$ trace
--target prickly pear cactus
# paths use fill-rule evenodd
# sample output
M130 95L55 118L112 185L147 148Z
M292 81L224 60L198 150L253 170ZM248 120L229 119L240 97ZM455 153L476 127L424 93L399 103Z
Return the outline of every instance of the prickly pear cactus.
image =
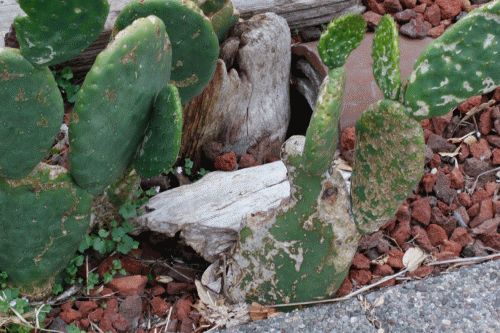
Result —
M27 176L46 154L53 144L55 135L58 133L64 113L64 107L61 95L51 71L46 67L35 68L21 53L19 49L5 48L0 48L0 176L16 179Z
M42 299L50 293L54 282L55 276L67 266L72 258L89 226L92 197L86 193L74 184L66 169L58 166L51 166L41 163L27 177L17 180L0 179L0 247L0 268L8 274L10 286L20 288L21 293L35 299Z
M118 34L105 50L100 53L80 89L69 126L69 133L71 148L69 159L72 177L78 185L93 195L99 194L118 177L122 174L133 158L144 134L154 100L158 92L168 83L170 70L170 55L171 49L162 20L154 16L148 16L137 20Z
M334 154L337 148L338 138L338 123L341 115L343 95L346 82L346 78L345 67L331 69L322 84L314 112L313 112L309 126L306 133L306 139L303 156L304 160L304 168L311 174L316 176L320 175L330 168Z
M230 0L217 0L209 1L195 0L194 2L198 5L205 15L208 17L217 36L219 43L222 43L230 29L234 24L238 22L240 16L238 10L236 10Z
M492 91L500 85L500 61L498 55L500 51L500 1L494 1L470 12L427 46L418 58L404 94L405 104L413 117L419 120L444 115L471 96L483 94Z
M379 23L378 27L375 31L372 47L373 69L373 75L384 96L383 98L398 101L401 87L401 74L399 68L399 32L394 21L389 14L383 16Z
M153 177L169 170L173 166L177 159L181 144L182 128L183 123L181 102L177 88L173 84L168 84L162 89L155 102L150 120L148 129L144 137L142 145L139 149L134 161L134 165L137 172L144 177Z
M48 66L64 62L78 55L98 37L102 31L109 11L109 5L107 0L17 0L27 16L18 16L15 20L14 25L22 53L33 64Z
M139 17L145 17L149 15L155 15L164 21L172 47L172 71L171 82L177 86L183 104L185 104L202 92L204 88L210 81L214 75L219 52L218 41L210 21L196 5L193 1L172 0L168 1L160 0L132 0L118 15L112 34L115 35Z
M362 15L358 13L348 13L329 23L328 27L324 31L318 43L318 52L323 63L330 68L334 68L343 66L351 52L358 47L364 36L366 29L366 22Z
M381 100L370 106L357 121L355 127L356 139L354 151L354 163L352 177L352 189L351 194L352 214L361 233L366 234L375 232L394 216L396 211L411 193L413 188L423 176L425 146L422 127L418 121L409 117L404 107L397 102L389 100Z
M228 275L230 283L229 296L236 301L254 300L263 304L276 304L315 300L332 297L346 276L360 237L349 210L349 197L343 178L336 169L331 169L332 173L326 177L311 175L302 169L302 154L305 138L294 136L287 140L283 149L283 160L287 166L291 188L291 197L288 202L282 203L276 211L262 212L248 218L240 234L241 240L235 255L231 261Z

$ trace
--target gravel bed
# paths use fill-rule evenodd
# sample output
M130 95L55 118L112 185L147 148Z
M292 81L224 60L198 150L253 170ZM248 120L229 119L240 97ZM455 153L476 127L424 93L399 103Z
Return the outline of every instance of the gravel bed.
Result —
M448 273L402 284L367 293L363 296L364 300L354 298L336 303L317 306L281 315L273 318L214 332L221 333L244 333L255 332L278 333L363 332L407 333L458 332L500 332L500 259L489 262L461 268ZM384 300L383 304L377 307L372 306L382 296Z

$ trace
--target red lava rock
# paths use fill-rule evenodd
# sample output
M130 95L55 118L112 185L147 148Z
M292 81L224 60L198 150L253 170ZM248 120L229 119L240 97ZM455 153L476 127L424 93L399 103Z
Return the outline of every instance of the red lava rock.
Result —
M500 163L500 150L498 149L497 149L493 151L492 156L492 163L495 165L499 165Z
M393 238L398 245L398 246L402 246L404 243L410 239L410 223L406 222L407 223L399 223L395 230L391 233L391 238Z
M366 270L370 269L370 260L360 253L357 253L354 257L351 264L353 268L360 269L366 269Z
M243 153L241 156L240 161L238 165L240 169L255 166L257 162L256 161L254 157L250 154L246 153Z
M98 267L97 272L100 276L103 276L106 272L111 273L112 267L113 269L113 263L111 263L115 260L119 260L120 259L116 256L110 256L101 262Z
M479 207L479 212L475 218L471 221L470 221L469 225L472 229L477 227L485 221L493 218L493 211L492 200L489 198L480 202Z
M436 4L440 7L441 11L441 17L444 19L448 19L452 20L453 19L461 12L463 3L461 0L436 0L435 3Z
M475 178L486 171L492 170L488 162L477 159L473 157L465 159L462 165L464 173L469 176ZM495 176L493 172L491 175L486 174L481 177L482 182L495 181Z
M377 246L382 236L382 232L379 231L371 235L364 236L360 241L358 245L359 252L360 251L364 251L368 250Z
M471 245L474 241L475 240L471 237L466 229L462 227L457 227L453 232L450 238L450 240L455 242L458 243L463 248L466 244L471 243Z
M173 295L178 295L186 293L188 291L192 290L195 286L191 283L171 282L166 285L167 289L166 289L168 294Z
M500 223L500 217L494 217L496 218L489 219L483 222L479 225L471 230L471 232L477 235L486 234L492 234L496 233L497 230Z
M405 23L409 21L413 18L414 18L418 17L417 12L411 9L406 9L402 11L395 14L394 17L393 17L396 22L401 23Z
M393 268L403 269L405 268L402 261L402 258L404 254L402 251L398 250L391 250L386 253L390 256L389 257L387 261L387 264Z
M448 240L448 238L446 232L443 228L438 225L434 224L430 224L426 229L428 237L432 246L438 246L442 244L443 244L444 240Z
M445 252L450 252L454 254L455 256L459 257L462 249L462 247L459 243L449 240L444 240L443 243L440 248L440 252L444 253Z
M341 147L345 150L349 150L354 149L355 141L355 128L351 126L346 128L345 129L342 133L340 140Z
M154 296L158 296L164 293L165 293L166 289L159 285L157 285L152 288L151 293Z
M73 322L82 318L82 313L79 311L73 309L69 309L64 311L59 314L59 317L68 324L69 324Z
M354 284L358 286L360 286L365 285L371 280L372 276L371 272L368 270L363 270L351 269L350 272L350 277Z
M385 240L381 239L381 240L377 245L376 250L382 255L386 253L390 250L390 246L388 242Z
M350 279L349 280L349 276L346 276L336 293L334 297L334 298L346 296L347 295L352 291L353 285Z
M232 150L231 152L218 156L215 160L214 166L218 169L220 170L227 171L231 171L236 169L237 167L237 161L235 153Z
M384 10L385 8L386 13L395 13L400 12L404 9L398 0L386 0L382 3Z
M478 215L479 211L480 207L479 209L480 204L478 203L477 203L473 205L467 210L467 214L472 218Z
M427 252L432 253L437 252L437 249L434 247L432 245L426 231L420 227L416 226L412 226L411 230L411 234L415 239L415 240L420 247Z
M482 112L478 123L478 128L481 134L484 135L488 135L492 128L492 120L491 118L492 108L488 108L488 109Z
M498 183L494 182L489 182L484 185L484 189L488 197L492 197L497 189L498 187Z
M443 202L438 200L437 202L437 206L440 211L446 216L451 212L451 208Z
M369 11L370 11L378 15L383 15L385 14L385 10L382 3L380 3L376 0L367 0L366 3Z
M182 322L184 319L188 318L191 311L191 306L192 302L190 300L186 299L180 299L175 302L174 307L174 311L176 315L176 318Z
M419 18L415 18L417 19L411 19L410 22L405 24L400 27L400 32L405 35L411 38L416 38L420 39L425 37L431 27L431 24Z
M455 189L455 190L462 189L464 186L464 178L462 173L459 168L456 167L455 166L447 176L449 177L450 181L450 188Z
M87 317L87 315L93 311L98 308L98 304L93 301L76 301L75 304L78 309L81 313L83 317Z
M104 312L104 309L100 307L99 307L88 315L88 319L94 323L99 322L102 320Z
M497 250L500 250L500 234L496 233L492 234L486 235L483 237L483 241L485 246L493 248Z
M475 192L474 192L471 198L473 204L480 203L490 197L486 191L485 189L481 189Z
M116 297L111 297L113 298L109 298L105 301L106 307L104 311L105 313L105 315L113 314L114 313L118 313L119 307L119 303Z
M441 13L440 8L438 5L434 4L432 5L427 7L423 13L424 17L424 21L425 20L432 24L433 28L440 24L441 18Z
M411 219L411 214L409 209L407 205L406 204L402 204L398 209L395 214L396 217L399 222L409 222Z
M457 198L460 204L466 208L470 208L472 206L472 202L471 198L469 194L465 192L464 192L457 194Z
M380 21L382 17L383 16L373 11L368 11L363 14L363 16L367 23L368 28L372 29L372 30L377 28Z
M64 311L70 311L72 308L74 304L74 303L75 302L70 300L66 302L60 306L61 310Z
M111 321L114 328L119 331L124 331L126 330L128 326L128 322L127 321L123 316L118 313L112 314L109 318Z
M170 303L167 302L160 297L156 297L151 300L151 313L156 316L163 317L167 315L171 307Z
M179 330L180 333L190 333L194 332L195 328L195 324L194 320L190 318L185 318L187 319L182 320Z
M427 276L433 271L433 267L431 266L424 266L417 268L415 271L411 272L407 272L406 275L407 276L411 278L423 278Z
M437 262L451 260L459 258L457 257L459 256L452 252L441 252L439 253L435 253L434 256Z
M430 29L429 30L427 36L429 36L433 38L437 38L441 36L444 32L446 28L443 24L440 24Z
M111 332L112 333L116 333L116 331L113 326L112 323L111 319L109 317L105 317L99 322L98 326L102 331L107 333Z
M435 193L436 197L440 200L444 202L450 202L454 201L457 195L457 191L451 188L450 186L451 182L449 178L442 172L438 171L435 185L433 186L433 190Z
M417 0L400 0L400 2L405 8L409 8L412 9L416 7Z
M496 88L493 94L492 99L498 102L499 100L500 102L500 89L498 88Z
M431 134L428 139L427 144L432 150L434 153L445 152L454 152L456 148L455 144L450 143L445 139L441 136L435 134Z
M412 202L411 206L412 210L412 214L411 217L417 221L427 226L430 222L431 217L431 213L430 198L423 198Z
M430 173L425 173L422 178L421 181L423 185L423 187L426 193L430 193L433 191L433 187L435 184L437 179L437 175L433 175Z
M147 277L140 275L136 275L134 276L130 276L118 278L114 278L108 285L111 289L115 291L122 297L133 295L138 295L142 296L144 293L144 289L147 282Z
M470 156L470 150L468 145L464 143L461 143L460 146L460 150L458 155L458 159L460 163L461 163Z
M472 108L477 107L482 104L482 97L480 96L475 96L471 97L464 102L459 105L458 105L457 109L462 113L466 113L472 109Z
M128 323L128 330L132 332L135 331L138 325L139 318L142 316L143 310L147 307L143 307L143 303L140 296L136 295L132 295L127 297L120 303L119 313L125 318ZM146 304L148 302L144 301Z
M492 154L488 144L487 140L486 140L482 138L477 142L470 147L470 150L473 157L477 159L482 161L490 159L490 158Z
M373 275L375 275L381 277L388 276L394 274L394 271L391 266L387 264L382 264L384 265L376 265L375 269L373 271Z
M493 203L493 211L495 215L500 214L500 201L494 200Z
M427 4L426 3L422 3L418 5L413 8L417 13L423 14L424 13L426 8L427 8Z
M121 259L121 264L123 269L131 275L139 275L142 273L143 265L142 263L133 259L128 257L125 257Z
M202 146L202 149L205 154L205 155L209 160L214 162L216 158L222 154L222 150L223 146L222 144L214 141L212 141Z
M88 319L84 318L83 317L80 321L81 329L85 330L86 331L90 325L90 321Z
M486 138L489 143L493 146L497 148L500 148L500 136L498 135L487 135Z
M441 163L441 158L439 154L435 153L434 153L432 158L431 159L429 163L429 165L431 169L438 168L440 168L439 167Z

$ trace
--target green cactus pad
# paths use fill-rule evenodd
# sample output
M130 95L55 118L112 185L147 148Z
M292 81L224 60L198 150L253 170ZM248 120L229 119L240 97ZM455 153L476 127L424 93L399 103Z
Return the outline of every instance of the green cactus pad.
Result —
M309 126L306 133L306 139L303 156L304 162L304 168L312 175L319 176L330 168L334 154L337 148L338 138L338 123L341 116L343 95L346 82L346 74L345 67L330 69L329 74L325 79L322 84L314 112L311 118Z
M318 300L329 298L334 295L347 274L353 257L356 251L360 236L349 212L349 196L343 178L337 169L333 169L333 174L328 177L315 177L298 167L302 162L301 152L304 144L304 137L294 137L288 139L284 146L297 146L296 153L292 149L284 148L291 152L285 159L291 184L291 199L281 204L276 211L260 212L249 217L240 234L240 242L235 254L230 262L230 270L227 275L233 280L228 295L236 301L256 301L265 305Z
M348 13L330 22L326 30L324 30L318 43L318 52L324 64L330 68L334 68L343 66L351 52L358 47L362 40L363 40L367 25L363 16L358 13Z
M15 20L14 25L22 53L28 60L34 64L46 66L57 64L71 59L79 54L95 40L103 30L106 19L109 12L109 5L107 0L17 0L27 16L18 16Z
M172 69L171 82L178 87L182 103L185 104L201 93L212 78L215 72L219 52L218 41L209 19L203 15L202 11L191 1L172 0L168 1L162 0L133 0L122 10L117 18L113 31L113 35L120 31L130 24L133 20L150 15L155 15L164 21L172 46Z
M222 9L228 2L231 3L231 1L227 0L194 0L194 1L204 13L205 15L209 15L214 13Z
M35 68L21 53L19 49L5 48L0 48L0 176L16 179L27 176L36 165L40 162L50 149L59 130L63 119L64 111L63 100L51 71L46 67Z
M56 275L65 268L73 257L89 226L92 201L92 197L86 193L74 184L66 169L59 166L51 166L40 163L29 176L18 180L12 180L0 179L0 248L0 269L8 274L8 282L10 287L20 288L21 293L32 299L39 299L49 295Z
M238 22L240 16L238 11L233 7L232 1L226 1L223 7L216 12L208 13L204 10L204 14L210 19L212 26L220 44L224 42L226 36L233 25Z
M100 53L80 89L69 126L69 134L71 147L69 158L71 173L76 183L93 195L97 195L121 175L133 158L145 132L151 109L157 93L168 83L170 70L171 50L163 22L154 15L137 20L117 35L104 51Z
M373 70L373 75L386 100L387 99L398 101L401 87L401 73L399 69L399 33L393 18L389 15L384 15L380 21L377 29L376 29L372 46Z
M351 195L352 213L359 230L364 234L375 232L394 216L395 212L411 193L412 189L419 181L423 175L425 146L422 128L420 122L409 117L402 105L394 101L388 100L381 100L370 106L357 121L355 127L356 139L354 151L354 163L352 177Z
M445 115L465 100L472 96L488 93L500 85L500 60L498 56L500 52L500 1L495 1L472 11L448 29L438 38L426 46L416 63L404 94L405 104L413 117L420 120Z
M148 129L145 135L141 146L134 161L134 165L137 172L144 177L152 177L168 171L174 164L177 159L181 144L182 128L183 123L181 102L177 88L171 84L167 84L157 97L149 123Z

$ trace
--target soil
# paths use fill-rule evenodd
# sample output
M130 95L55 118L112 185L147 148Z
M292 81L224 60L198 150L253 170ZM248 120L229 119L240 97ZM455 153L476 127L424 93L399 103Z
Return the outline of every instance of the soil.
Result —
M425 172L414 192L398 210L394 218L376 233L366 237L361 241L348 276L335 296L340 297L362 287L399 272L405 268L402 259L405 252L412 247L419 247L432 256L432 261L479 257L500 251L500 198L496 166L500 166L500 89L486 95L473 97L446 116L422 121L427 146ZM78 276L85 278L88 271L97 270L102 276L113 260L120 260L126 274L117 276L108 284L100 284L89 292L80 285L74 285L72 294L53 301L51 311L44 322L47 328L61 332L72 322L87 332L203 332L214 326L205 320L195 308L199 300L194 281L199 278L208 264L189 248L182 245L178 239L166 239L157 234L145 233L135 238L140 242L139 248L126 255L114 254L105 258L95 253L88 255L88 266L79 267ZM208 170L222 169L231 170L255 165L250 151L235 158L230 148L214 143L214 149L207 149L203 167ZM429 265L427 260L421 267L405 276L391 279L378 286L378 288L445 272L453 268L453 264ZM142 180L143 190L159 185L161 191L194 181L195 176L178 174ZM54 148L60 149L59 154L49 155L45 161L68 167L67 158L68 145L66 132L62 131L57 138ZM348 165L352 162L352 150L355 139L353 128L349 127L342 133L340 143L341 155ZM469 111L492 99L495 103L468 118ZM71 107L68 103L65 123L69 118ZM268 162L276 160L269 157Z

